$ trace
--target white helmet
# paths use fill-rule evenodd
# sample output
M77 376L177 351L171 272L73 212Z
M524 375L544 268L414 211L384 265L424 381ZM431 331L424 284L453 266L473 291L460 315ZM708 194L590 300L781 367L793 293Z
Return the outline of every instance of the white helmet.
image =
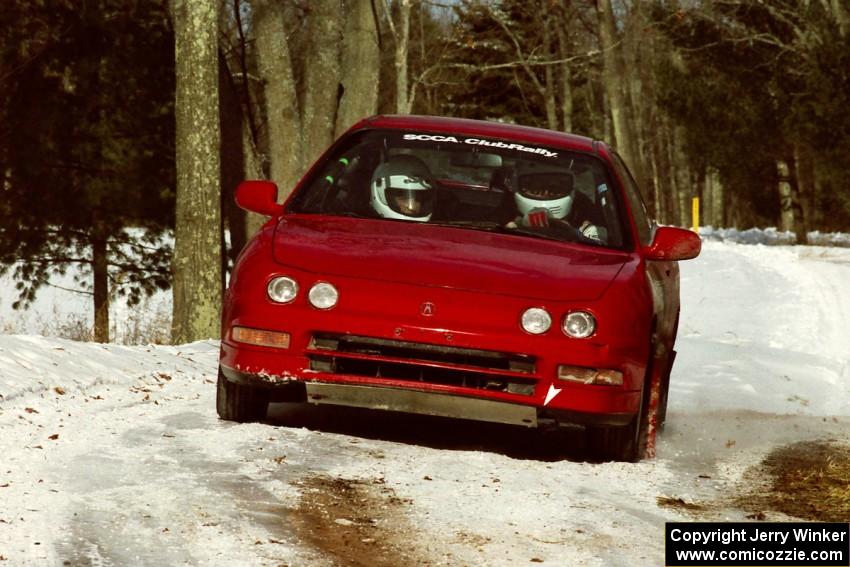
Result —
M524 216L534 209L546 209L551 218L562 219L569 214L575 197L574 178L570 172L559 170L533 171L518 174L515 195L515 201L519 212Z
M404 154L391 157L375 169L371 182L371 205L378 214L385 218L426 222L430 220L433 208L434 191L428 166L420 159L411 155Z

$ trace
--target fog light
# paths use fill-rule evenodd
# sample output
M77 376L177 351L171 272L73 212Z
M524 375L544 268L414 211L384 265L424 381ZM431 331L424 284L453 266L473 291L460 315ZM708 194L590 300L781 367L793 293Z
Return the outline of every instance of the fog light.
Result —
M545 309L539 308L530 308L523 312L521 319L521 327L527 332L534 335L545 333L551 327L551 317Z
M578 383L586 384L618 386L623 385L623 373L615 370L578 367L574 366L558 365L558 378L562 380Z
M234 341L247 344L277 348L289 348L290 340L290 333L269 331L236 326L232 328L231 335Z

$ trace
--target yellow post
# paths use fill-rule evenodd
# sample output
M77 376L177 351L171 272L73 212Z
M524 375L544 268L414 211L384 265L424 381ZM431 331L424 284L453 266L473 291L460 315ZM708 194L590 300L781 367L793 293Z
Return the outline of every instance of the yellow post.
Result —
M695 196L692 200L692 230L697 233L699 232L699 198Z

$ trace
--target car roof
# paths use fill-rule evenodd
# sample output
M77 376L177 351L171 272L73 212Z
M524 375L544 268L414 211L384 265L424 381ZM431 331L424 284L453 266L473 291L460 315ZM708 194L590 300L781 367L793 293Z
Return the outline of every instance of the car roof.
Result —
M591 138L544 129L513 124L458 118L410 115L378 115L363 120L353 129L391 129L420 131L450 135L475 136L483 136L557 147L570 150L595 153L595 142Z

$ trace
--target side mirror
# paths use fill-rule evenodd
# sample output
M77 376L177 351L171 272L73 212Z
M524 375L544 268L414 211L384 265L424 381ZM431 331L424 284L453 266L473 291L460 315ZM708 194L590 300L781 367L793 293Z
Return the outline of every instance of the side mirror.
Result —
M652 243L643 249L643 254L647 260L664 261L674 261L692 259L699 255L701 248L701 239L694 231L680 228L663 226L657 228Z
M245 210L268 216L275 216L281 213L283 209L282 205L277 203L278 188L274 182L258 180L252 180L240 183L236 190L235 196L235 200L238 206Z

